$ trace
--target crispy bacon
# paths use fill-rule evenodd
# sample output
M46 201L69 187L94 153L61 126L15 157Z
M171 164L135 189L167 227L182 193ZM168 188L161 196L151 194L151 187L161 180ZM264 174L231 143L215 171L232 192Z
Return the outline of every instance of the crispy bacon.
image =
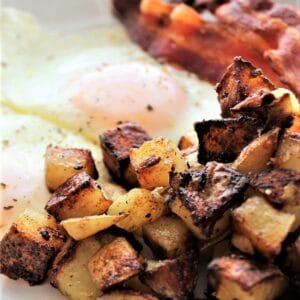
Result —
M227 67L232 61L235 56L241 56L263 70L265 75L277 86L288 87L300 96L300 42L298 26L299 22L299 13L287 6L279 6L271 1L251 0L242 2L237 0L225 1L210 0L192 1L170 1L166 4L162 1L154 1L158 6L163 3L164 11L161 15L151 13L151 1L148 1L149 12L140 9L141 1L137 0L128 1L122 0L113 0L116 14L125 26L131 38L154 57L180 66L196 74L201 78L214 84L220 80ZM202 12L204 8L209 10L213 13ZM169 5L166 10L164 5Z

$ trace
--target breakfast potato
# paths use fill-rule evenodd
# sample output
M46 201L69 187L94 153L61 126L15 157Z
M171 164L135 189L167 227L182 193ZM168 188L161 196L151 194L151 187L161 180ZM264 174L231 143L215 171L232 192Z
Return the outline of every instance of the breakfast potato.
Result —
M156 191L151 191L144 189L136 188L131 190L126 194L118 198L109 208L107 212L108 214L113 216L123 214L127 214L126 218L117 223L117 226L128 231L135 231L141 228L144 224L154 221L163 215L165 211L165 205L163 197Z
M248 255L253 255L255 254L255 250L250 240L245 236L241 234L234 232L232 235L231 239L231 243L232 245L243 253L250 254Z
M143 225L143 236L145 241L150 247L155 254L159 258L175 258L191 249L193 246L193 237L191 233L188 228L182 220L174 216L164 216L153 222Z
M246 236L251 242L255 249L259 251L264 256L271 259L278 255L281 251L282 244L291 230L295 220L295 215L281 211L272 207L264 197L260 196L253 196L245 201L241 206L233 210L232 215L234 228L236 232Z
M88 216L80 218L73 218L67 219L61 222L61 224L67 232L73 239L78 240L82 240L95 234L100 231L104 230L116 224L127 216L126 214L113 216L102 214L104 215Z
M300 172L300 133L292 133L286 132L280 142L276 153L274 161L275 165L280 166L278 167L294 170L298 172Z
M277 147L279 128L276 128L266 133L252 141L249 145L244 148L239 155L232 165L232 168L236 169L239 172L244 174L247 173L256 173L264 169L270 161L271 158Z
M206 240L211 239L223 234L229 228L229 209L243 200L243 195L248 184L248 180L245 176L230 168L222 164L214 162L209 162L203 170L183 172L179 173L171 174L170 183L174 193L175 199L171 200L169 204L171 211L177 215L185 222L188 227L198 238Z
M91 151L85 149L67 148L63 148L58 146L48 145L45 156L46 182L48 189L52 192L54 191L62 184L68 179L76 174L83 172L89 174L92 178L96 179L98 178L98 174L93 157L92 156Z
M197 133L199 142L198 157L198 161L203 164L210 161L214 161L226 163L233 162L247 145L256 138L258 137L258 130L261 125L258 119L243 116L239 118L233 119L209 120L195 123L195 129Z
M128 242L124 237L120 237L107 244L103 247L89 260L88 267L90 273L92 277L95 284L102 290L122 282L127 279L137 274L143 270L143 260L139 257L137 253Z
M163 138L157 138L150 141L144 143L139 149L135 149L131 150L130 156L130 160L136 172L139 183L142 188L151 189L158 187L169 187L169 174L171 170L178 172L183 171L187 168L187 164L182 155L179 149L170 140Z
M147 294L135 291L127 290L121 290L119 291L113 291L103 295L97 299L100 300L158 300L158 298L153 295L149 294Z
M248 259L231 256L232 257L224 257L216 258L208 265L208 282L213 291L214 296L218 299L225 300L241 299L246 300L268 300L277 299L285 290L287 286L287 279L276 266L269 264L260 264Z
M66 239L60 228L53 217L48 214L27 209L23 212L11 226L8 232L1 241L0 246L0 272L13 279L21 278L29 282L30 285L40 284L45 280L48 270L53 260L63 245Z
M65 296L72 300L94 300L102 294L101 290L93 281L88 269L88 263L91 258L103 245L101 241L94 237L89 238L79 242L69 239L65 246L56 258L49 274L50 283L60 291Z
M135 172L130 163L129 156L131 148L139 148L145 141L150 140L150 136L147 133L141 126L136 123L132 122L127 122L119 125L115 128L105 132L100 135L100 142L103 154L104 163L116 181L131 186L136 184L137 180Z
M183 254L177 258L160 261L148 261L146 270L140 276L142 281L150 287L153 291L162 296L171 299L178 300L187 299L191 299L196 282L197 278L198 270L198 258L195 253L193 251Z
M178 148L181 150L185 150L190 149L197 150L198 148L198 142L197 133L193 130L191 130L181 137L178 144Z
M71 218L82 217L92 215L97 215L105 212L113 201L105 199L105 198L97 183L86 173L79 173L70 178L55 191L44 208L59 221Z

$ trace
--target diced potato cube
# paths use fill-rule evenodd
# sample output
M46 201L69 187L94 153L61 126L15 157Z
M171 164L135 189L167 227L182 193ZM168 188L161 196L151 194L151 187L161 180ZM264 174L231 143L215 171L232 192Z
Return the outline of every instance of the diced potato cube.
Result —
M131 122L127 122L119 125L115 128L111 130L105 132L100 135L100 139L101 147L103 152L103 156L104 162L107 167L114 178L116 180L124 185L135 185L137 181L135 173L130 163L129 156L131 148L139 148L145 141L150 140L150 137L144 129L139 125L135 123Z
M198 149L198 140L197 133L193 130L191 130L181 137L178 144L178 148L181 150L191 149L195 150Z
M54 218L46 214L27 209L22 213L12 225L8 233L3 238L0 244L0 272L13 279L21 278L29 282L30 285L34 285L43 282L46 277L48 269L56 255L65 242L66 238L62 233Z
M171 211L180 217L197 237L205 240L214 238L224 233L229 227L229 209L236 204L243 200L243 195L248 183L248 179L236 171L222 164L212 162L207 164L204 170L184 172L171 175L171 186L175 195L175 199L169 203Z
M110 215L114 215L127 214L126 218L117 223L117 226L124 229L128 231L135 231L142 228L140 227L145 224L153 221L157 219L162 216L165 211L165 205L163 197L156 191L151 191L144 189L136 188L131 190L126 194L118 198L109 208L107 213Z
M133 149L130 154L130 159L133 166L136 172L139 183L142 188L151 189L158 187L169 187L169 174L171 170L178 172L183 171L187 168L187 164L182 155L179 149L170 140L162 138L157 138L150 141L146 142L138 149Z
M80 218L75 218L67 219L61 222L61 224L67 232L73 239L77 240L81 240L91 236L116 224L128 215L123 214L123 215L112 216L108 215L104 215L88 216Z
M110 292L98 298L100 300L158 300L158 298L150 294L147 294L139 292L128 290L119 290L121 291L116 291Z
M276 266L269 264L258 264L250 260L233 256L231 257L222 257L214 259L208 266L208 279L209 285L214 289L214 295L217 299L224 300L242 299L243 300L270 300L275 299L283 293L287 286L287 279Z
M143 236L145 241L150 247L154 252L158 258L173 258L177 257L187 251L193 247L193 239L191 233L185 224L182 220L174 216L164 216L153 222L143 225Z
M148 261L147 267L145 272L141 274L141 279L154 291L160 295L167 298L176 300L187 299L191 299L195 286L197 278L198 270L198 259L194 252L192 251L181 255L177 259L172 259L161 261Z
M48 189L52 192L55 190L68 179L76 174L83 172L89 174L92 178L97 179L98 177L98 173L96 169L94 160L90 151L83 149L67 148L63 148L56 146L49 145L46 150L45 158L46 168L46 182Z
M94 237L92 237L79 242L76 242L70 239L68 242L56 258L54 262L53 267L49 275L51 284L55 287L59 289L62 294L72 300L94 300L101 294L101 290L93 281L88 269L88 262L95 253L103 246L102 242Z
M52 195L45 207L45 209L59 221L70 218L82 217L90 215L95 215L104 213L113 201L105 199L100 188L94 180L86 173L79 173L70 178L55 191Z
M233 218L234 227L237 232L244 235L249 239L254 247L263 255L268 258L273 258L281 252L281 246L291 229L295 220L295 216L281 211L272 207L263 196L255 196L248 199L239 207L234 210L232 214Z
M255 250L251 242L248 238L241 234L236 233L234 232L231 239L231 242L234 247L238 249L243 253L248 253L246 254L254 255L255 254Z
M270 160L271 157L275 151L277 147L277 143L279 131L280 129L276 128L261 136L252 141L249 145L244 148L233 164L232 167L243 174L248 173L256 173L266 168L267 164Z
M135 275L140 272L143 268L143 260L139 257L137 253L127 241L125 238L120 237L115 239L115 240L101 248L91 259L88 264L88 268L93 279L97 286L102 290L122 282L127 279Z

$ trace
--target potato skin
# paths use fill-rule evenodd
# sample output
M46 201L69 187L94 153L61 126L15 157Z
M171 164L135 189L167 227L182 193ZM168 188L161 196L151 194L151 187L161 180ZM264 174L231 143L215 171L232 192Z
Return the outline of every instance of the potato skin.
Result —
M172 299L177 300L191 299L192 294L194 289L197 277L198 269L198 259L194 251L189 252L185 253L175 259L171 259L167 260L149 263L147 268L145 272L140 275L142 281L146 284L155 292L164 297Z
M101 147L103 154L104 162L109 171L116 181L125 185L131 185L135 184L136 178L134 174L131 174L131 177L134 175L135 178L127 178L131 168L130 166L129 153L132 148L138 148L146 141L150 140L150 136L148 134L139 124L132 122L127 122L119 125L113 129L109 130L105 132L100 135L100 141Z
M95 215L104 213L113 201L105 199L96 182L86 173L79 173L70 178L55 191L45 206L46 211L55 217L59 221L70 218L77 217L83 217L89 215Z
M143 260L139 257L137 253L127 241L126 239L121 237L115 239L115 240L101 248L91 259L88 264L88 268L92 277L94 281L101 290L105 289L121 282L135 275L140 272L144 268L143 264Z

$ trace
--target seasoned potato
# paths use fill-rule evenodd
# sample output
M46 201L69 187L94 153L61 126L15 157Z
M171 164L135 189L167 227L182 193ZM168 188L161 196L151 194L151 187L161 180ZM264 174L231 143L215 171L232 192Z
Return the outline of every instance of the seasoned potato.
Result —
M229 228L229 209L239 202L243 200L243 195L248 183L248 179L236 171L222 164L214 162L209 162L203 170L177 173L171 175L170 183L176 198L169 203L171 211L180 217L197 237L205 240L214 238L223 233Z
M126 194L118 198L109 208L107 212L110 215L114 215L127 214L126 218L117 223L117 226L124 229L128 231L135 231L141 228L142 225L153 221L157 219L162 216L165 211L165 205L163 197L156 191L151 191L144 189L136 188L131 190Z
M203 164L210 161L216 161L226 163L234 161L245 147L258 136L258 131L261 126L260 121L257 119L245 116L239 118L233 119L211 120L195 123L195 129L197 133L199 142L198 161Z
M281 252L281 247L282 243L286 238L292 227L295 220L295 215L283 212L272 207L264 197L260 196L254 196L250 198L239 207L234 210L232 214L235 231L244 235L250 240L255 249L256 249L263 255L268 258L273 258Z
M294 170L300 172L300 133L285 133L279 144L275 157L274 162L278 167Z
M243 174L251 172L252 173L256 173L264 169L270 161L271 157L277 148L277 143L278 139L279 129L275 128L261 136L252 141L249 145L245 147L237 158L232 165L232 167Z
M233 257L222 257L214 259L208 266L208 280L209 284L213 289L215 298L222 300L231 300L235 299L246 300L270 300L275 299L282 294L287 286L287 279L276 266L269 264L258 264L251 260L231 256Z
M30 285L38 284L44 281L49 267L58 252L63 245L66 239L56 222L54 218L46 214L27 209L19 216L8 232L3 238L0 244L0 272L13 279L21 278L29 282Z
M56 258L49 274L50 281L53 286L59 289L62 294L72 300L93 300L97 298L97 296L101 295L101 290L93 281L88 269L88 262L95 253L103 246L102 242L94 237L92 237L79 242L76 242L70 239L68 242Z
M127 279L135 275L140 272L143 268L143 260L139 257L137 253L127 241L125 238L120 237L107 244L98 251L89 261L88 268L93 279L97 286L102 290L122 282Z
M128 215L124 214L122 215L111 216L109 215L104 215L88 216L80 218L75 218L67 219L61 222L61 224L67 232L73 239L77 240L81 240L91 236L116 224Z
M193 251L183 254L176 259L172 259L161 261L148 261L147 267L144 273L141 274L141 279L155 292L164 297L176 300L191 299L192 294L196 283L198 270L198 259Z
M110 292L98 298L100 300L158 300L158 298L150 294L147 294L139 292L128 290L119 290L121 291L116 291Z
M92 178L97 179L98 177L98 173L96 169L94 160L90 151L83 149L67 148L63 148L56 146L49 145L46 150L45 158L46 170L46 182L48 189L52 192L55 190L68 179L76 174L83 172L89 174Z
M105 199L101 190L95 181L86 173L79 173L70 178L55 191L44 208L59 221L70 218L81 217L100 214L106 211L112 202L113 201Z
M181 137L178 144L178 148L181 150L186 150L188 149L197 150L198 146L198 140L196 132L193 130L191 130Z
M157 138L150 141L144 143L139 149L135 149L131 150L130 157L131 162L136 172L139 183L142 188L151 189L158 187L169 187L169 173L171 170L179 172L183 171L187 168L187 164L184 159L180 151L170 140L162 138Z
M155 253L156 257L161 258L173 258L178 256L182 254L192 248L193 244L193 238L190 231L182 220L174 216L164 216L153 222L143 225L143 236L145 241Z
M116 181L126 185L133 185L137 183L136 175L130 163L129 156L130 150L133 148L139 148L145 141L150 140L150 137L144 129L139 125L133 122L127 122L119 125L115 128L111 130L105 132L100 135L100 140L101 146L103 153L104 162L110 172Z
M254 255L255 254L255 250L250 240L245 236L241 234L234 232L231 238L231 242L234 247L238 249L243 253L248 253L246 254Z

